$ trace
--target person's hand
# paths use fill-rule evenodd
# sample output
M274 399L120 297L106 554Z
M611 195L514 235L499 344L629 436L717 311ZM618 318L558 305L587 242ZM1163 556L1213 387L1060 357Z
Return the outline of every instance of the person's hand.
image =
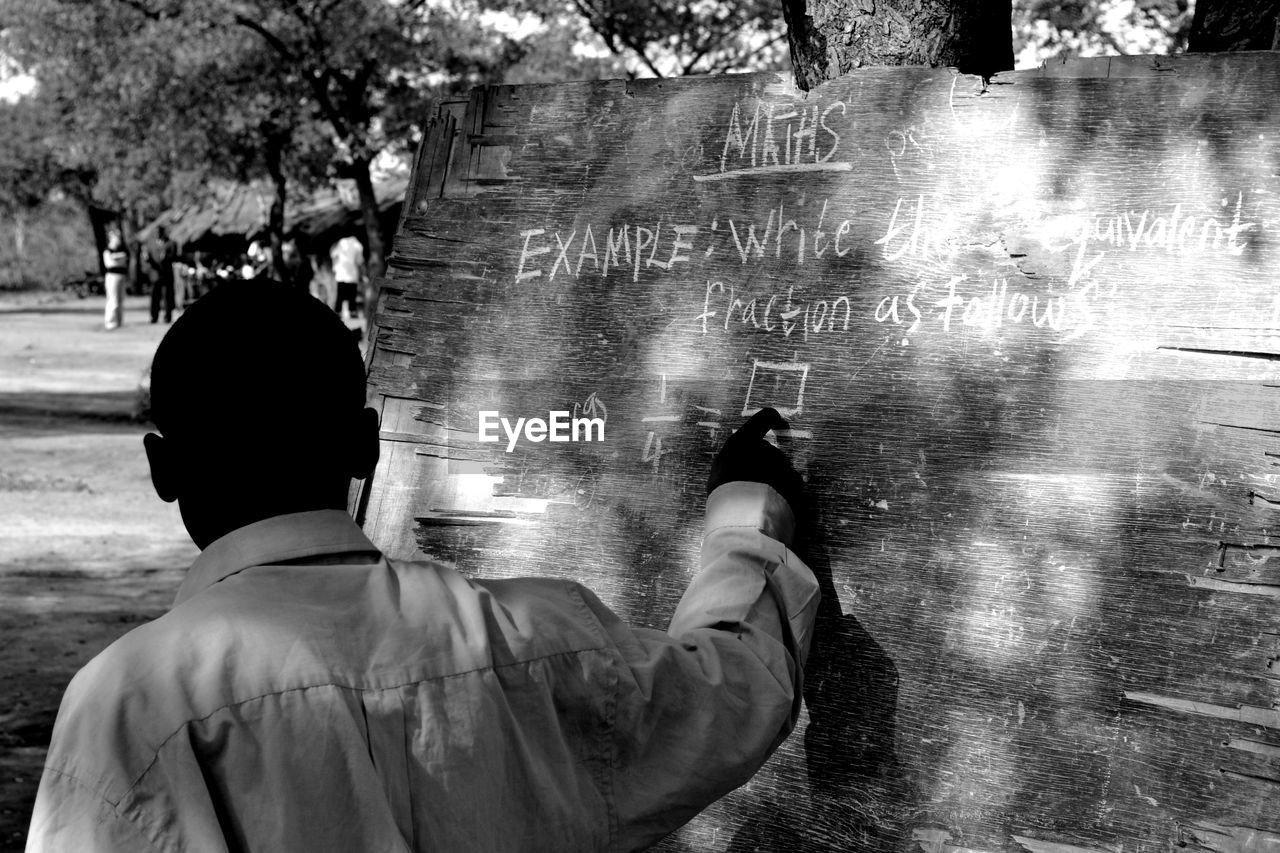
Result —
M795 514L800 510L804 489L803 480L782 451L764 439L765 434L771 430L780 430L789 427L786 421L774 408L764 408L755 414L741 427L729 437L713 461L707 485L708 494L720 485L737 481L759 482L769 485L784 497Z

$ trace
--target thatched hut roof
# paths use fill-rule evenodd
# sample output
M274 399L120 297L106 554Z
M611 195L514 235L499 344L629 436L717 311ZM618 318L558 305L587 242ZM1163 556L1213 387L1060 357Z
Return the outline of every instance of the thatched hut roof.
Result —
M159 225L165 226L171 239L179 245L188 248L201 248L213 243L235 240L247 242L265 231L268 227L272 196L270 187L261 183L247 184L228 184L212 190L206 199L166 210L139 232L139 239L150 240ZM360 224L361 212L353 181L343 181L336 185L319 189L300 199L286 201L285 234L306 243L327 244L345 231L352 231ZM374 179L374 189L381 214L402 202L408 183L408 174L394 173Z

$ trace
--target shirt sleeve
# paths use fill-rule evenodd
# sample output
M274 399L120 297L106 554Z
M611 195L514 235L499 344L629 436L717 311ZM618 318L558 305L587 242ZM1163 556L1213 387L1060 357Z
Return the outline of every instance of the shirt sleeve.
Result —
M90 786L71 776L47 767L40 784L25 847L26 853L141 853L159 850L142 833L129 817L123 814Z
M737 482L723 485L709 496L700 571L689 586L666 632L628 627L614 618L604 622L622 656L615 712L614 800L616 804L618 849L641 849L679 827L720 796L748 781L790 731L798 713L803 664L807 654L820 592L812 571L781 541L790 539L795 524L789 506L777 492L764 484Z

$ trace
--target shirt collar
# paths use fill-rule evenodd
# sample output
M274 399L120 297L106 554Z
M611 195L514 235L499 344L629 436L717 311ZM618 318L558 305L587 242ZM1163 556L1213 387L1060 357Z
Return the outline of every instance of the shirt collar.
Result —
M247 525L224 535L206 547L193 563L178 591L175 606L223 579L253 566L274 564L303 558L346 553L379 553L377 549L344 510L319 510L277 516Z

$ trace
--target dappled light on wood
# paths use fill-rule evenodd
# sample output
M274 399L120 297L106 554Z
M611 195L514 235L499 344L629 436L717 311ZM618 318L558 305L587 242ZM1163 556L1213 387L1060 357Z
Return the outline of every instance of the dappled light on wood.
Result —
M423 144L380 305L369 373L383 409L384 460L360 503L367 531L395 556L430 553L478 575L549 574L583 581L628 620L663 626L694 566L709 455L744 417L768 405L786 414L791 428L778 438L808 478L813 498L805 557L821 577L825 596L806 682L804 723L755 778L663 843L663 851L775 850L1108 851L1189 845L1234 852L1280 843L1280 817L1269 805L1280 782L1280 736L1270 659L1280 657L1280 551L1272 533L1280 500L1280 299L1276 295L1280 57L1259 55L1085 61L983 81L938 68L865 69L802 94L777 75L486 89L442 107ZM489 409L511 418L600 418L603 441L477 440L477 413Z

